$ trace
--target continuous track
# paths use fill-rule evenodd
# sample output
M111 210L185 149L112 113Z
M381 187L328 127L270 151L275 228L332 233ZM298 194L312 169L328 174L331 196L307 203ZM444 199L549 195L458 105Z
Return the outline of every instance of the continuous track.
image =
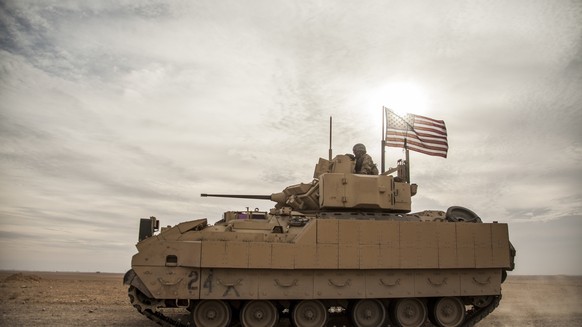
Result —
M191 321L183 322L163 314L160 309L164 308L163 306L159 306L160 302L154 299L150 299L146 297L134 287L130 286L128 293L131 303L140 313L161 326L166 327L194 327L194 325ZM475 325L491 313L492 313L499 304L502 296L500 295L494 297L492 301L487 305L481 308L474 307L466 312L466 317L461 327L471 327ZM389 323L384 326L394 326Z

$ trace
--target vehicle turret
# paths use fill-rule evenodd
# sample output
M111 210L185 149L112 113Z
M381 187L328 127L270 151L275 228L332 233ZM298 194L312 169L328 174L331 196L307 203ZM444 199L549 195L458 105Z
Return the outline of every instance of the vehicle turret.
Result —
M305 213L315 213L323 211L346 210L354 210L371 211L391 213L408 213L411 209L411 197L416 193L417 185L406 182L402 176L405 172L405 164L401 161L396 168L388 170L386 174L374 175L354 174L354 161L349 155L337 155L333 160L319 159L314 172L314 180L310 183L302 183L289 186L281 192L268 195L248 195L214 194L202 193L201 197L217 197L272 200L276 203L275 208L289 207L293 210ZM389 175L396 172L397 176Z

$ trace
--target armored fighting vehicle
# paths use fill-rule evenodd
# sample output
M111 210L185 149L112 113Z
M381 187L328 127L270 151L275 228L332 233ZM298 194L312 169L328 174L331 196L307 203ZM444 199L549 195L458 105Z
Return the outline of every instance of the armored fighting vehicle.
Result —
M137 252L132 259L132 268L124 276L131 304L143 315L163 326L225 327L239 324L246 327L274 327L284 319L299 327L324 327L330 316L344 315L356 327L394 326L417 327L430 323L444 327L472 326L496 309L501 298L501 285L508 271L513 269L515 252L509 240L507 223L485 223L471 210L456 206L444 211L427 211L411 213L411 197L416 194L417 185L407 182L407 162L399 161L397 167L379 175L359 175L354 173L354 161L348 155L339 155L332 159L320 159L316 166L313 182L289 186L281 192L268 195L233 195L205 194L201 195L273 200L277 204L269 211L248 210L224 212L223 219L212 225L205 219L198 219L159 229L157 218L141 219ZM173 310L182 310L181 318L172 315Z

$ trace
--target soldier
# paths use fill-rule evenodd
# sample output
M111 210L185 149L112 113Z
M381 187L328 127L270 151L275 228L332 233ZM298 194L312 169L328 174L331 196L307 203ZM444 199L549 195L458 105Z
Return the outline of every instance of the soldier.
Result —
M378 175L378 170L371 157L371 156L366 153L366 148L363 144L359 143L354 145L353 150L355 157L356 164L355 165L355 173L357 174Z

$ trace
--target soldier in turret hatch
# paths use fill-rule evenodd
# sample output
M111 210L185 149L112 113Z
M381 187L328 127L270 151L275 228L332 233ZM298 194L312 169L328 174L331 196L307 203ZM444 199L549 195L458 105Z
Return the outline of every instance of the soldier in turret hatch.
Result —
M370 155L366 154L366 148L363 144L359 143L354 145L353 150L355 157L350 156L356 161L355 168L355 173L357 174L378 175L378 169L374 163Z

